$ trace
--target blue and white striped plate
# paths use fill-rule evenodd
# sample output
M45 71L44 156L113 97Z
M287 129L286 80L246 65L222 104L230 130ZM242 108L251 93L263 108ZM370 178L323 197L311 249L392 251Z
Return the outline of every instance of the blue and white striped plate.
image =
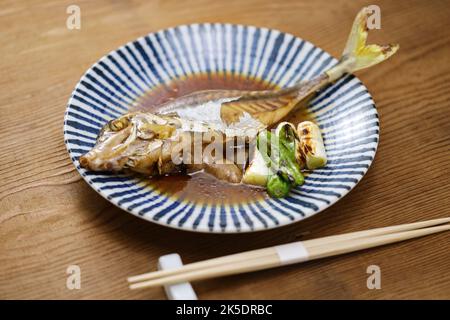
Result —
M78 158L93 146L100 129L106 122L127 112L137 99L159 84L169 82L174 79L199 73L218 73L229 72L249 77L257 77L282 87L289 86L300 80L305 80L315 77L338 61L316 46L292 35L273 30L248 26L224 24L192 24L173 28L149 34L125 45L102 58L84 74L75 88L68 104L64 122L64 137L69 154L77 169L90 186L115 205L141 218L167 226L193 231L227 233L255 231L277 227L299 221L317 213L332 205L348 193L360 181L374 159L379 137L379 125L377 112L373 101L365 86L356 78L350 75L342 78L322 91L310 104L308 108L322 129L329 161L326 167L315 171L306 177L305 184L295 189L286 199L250 200L246 203L228 204L204 204L181 201L164 195L146 185L145 178L121 174L90 172L80 167Z

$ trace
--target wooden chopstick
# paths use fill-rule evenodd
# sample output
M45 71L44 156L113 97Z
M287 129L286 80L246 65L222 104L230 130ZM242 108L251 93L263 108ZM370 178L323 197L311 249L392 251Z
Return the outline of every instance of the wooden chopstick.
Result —
M273 253L273 248L262 248L264 249L259 249L206 260L189 264L177 269L165 270L147 273L130 277L127 279L129 283L144 281L176 274L184 272L210 268L218 265L238 263L244 258L248 260L256 259L270 255ZM303 242L309 246L315 246L347 240L379 235L387 234L395 232L405 231L427 227L446 223L450 221L450 217L431 220L380 228L342 234L341 235L329 236L311 240L307 240Z
M274 246L266 249L273 251L271 255L264 256L250 260L242 260L236 263L220 265L207 269L194 270L142 282L131 284L129 289L134 289L164 285L172 284L182 282L199 280L260 270L276 267L283 265ZM337 255L356 251L397 242L419 237L439 232L450 230L450 224L401 232L361 238L353 239L318 245L314 245L303 243L309 254L308 260L312 260Z

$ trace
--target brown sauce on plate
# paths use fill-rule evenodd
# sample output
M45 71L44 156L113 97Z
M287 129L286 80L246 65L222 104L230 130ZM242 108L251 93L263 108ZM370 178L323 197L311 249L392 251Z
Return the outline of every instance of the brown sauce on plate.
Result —
M198 172L190 175L176 175L152 178L150 181L150 187L169 197L180 200L192 202L216 204L228 203L226 204L253 202L268 197L265 189L242 184L232 184L216 179L215 177L203 172ZM272 84L270 84L260 79L248 78L246 76L227 74L203 74L193 75L183 79L174 80L169 83L156 87L138 100L136 105L135 110L143 110L153 112L157 111L159 105L176 98L196 91L214 89L263 90L277 88ZM302 109L286 119L296 124L301 121L313 119L303 107Z

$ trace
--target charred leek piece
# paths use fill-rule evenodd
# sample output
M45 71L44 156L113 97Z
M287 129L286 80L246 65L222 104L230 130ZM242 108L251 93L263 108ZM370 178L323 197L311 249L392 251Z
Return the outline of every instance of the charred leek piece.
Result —
M303 156L302 158L306 164L306 167L311 170L321 167L325 166L327 162L327 157L323 140L321 132L317 125L309 121L305 121L298 124L297 130L300 140L300 150Z
M266 161L260 151L255 147L253 156L248 168L245 172L242 181L243 183L252 185L261 186L265 187L267 184L270 171Z

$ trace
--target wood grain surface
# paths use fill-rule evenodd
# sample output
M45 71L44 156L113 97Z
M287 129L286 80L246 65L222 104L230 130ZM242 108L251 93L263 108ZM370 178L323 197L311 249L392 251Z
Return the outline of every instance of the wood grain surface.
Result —
M358 230L448 216L450 203L449 179L450 169L450 1L343 1L230 0L224 1L90 1L2 1L0 7L0 182L0 298L41 299L48 298L71 299L165 299L164 291L159 288L137 291L127 290L126 277L155 269L158 256L174 252L179 252L186 263L221 255L293 241ZM389 61L358 75L369 89L377 104L381 125L380 145L374 164L359 185L348 195L331 208L305 221L271 231L233 235L212 235L179 231L146 222L122 211L103 199L82 180L69 159L63 140L63 117L67 101L76 83L87 68L106 53L146 33L181 24L197 22L227 22L269 27L292 33L310 41L337 57L343 48L353 17L361 7L368 4L379 4L382 14L382 29L372 32L370 42L398 42L401 46L399 53ZM195 289L200 299L379 299L400 298L450 299L450 234L446 233L343 256L277 269L195 283ZM81 267L81 290L66 289L66 268L73 263ZM66 9L72 3L81 7L81 30L68 30ZM369 290L366 285L368 265L381 266L381 290Z

